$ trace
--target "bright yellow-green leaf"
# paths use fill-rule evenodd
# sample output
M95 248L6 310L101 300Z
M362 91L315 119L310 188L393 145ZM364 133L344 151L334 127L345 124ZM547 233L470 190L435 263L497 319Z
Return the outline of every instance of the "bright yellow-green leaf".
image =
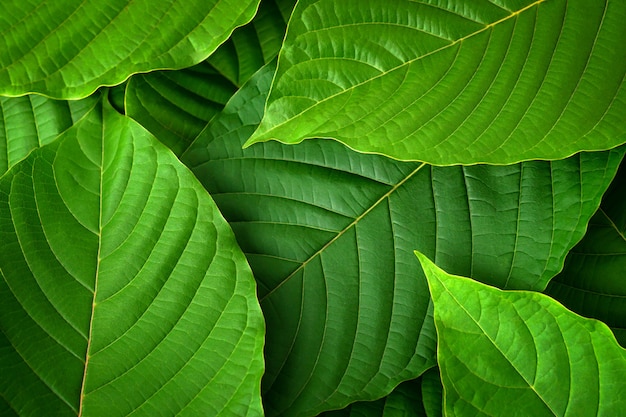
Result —
M439 165L481 163L505 164L532 159L559 159L583 150L609 149L626 141L626 56L623 51L626 43L626 9L622 0L506 0L496 1L460 0L344 0L300 0L292 16L262 123L247 144L275 139L285 143L296 143L309 138L334 138L359 151L384 154L400 160L419 160Z
M611 331L604 323L579 316L543 294L523 291L503 291L467 278L450 275L440 269L425 256L416 252L427 277L433 302L438 341L437 357L444 387L444 410L447 416L534 416L619 416L626 410L626 351L618 345Z

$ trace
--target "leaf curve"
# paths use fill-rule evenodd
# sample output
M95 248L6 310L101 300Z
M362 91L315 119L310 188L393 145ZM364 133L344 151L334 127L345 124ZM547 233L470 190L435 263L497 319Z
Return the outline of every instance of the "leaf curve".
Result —
M81 416L172 415L262 415L259 384L264 367L262 356L264 325L251 272L228 226L206 192L174 155L141 127L105 104L98 106L56 140L36 150L2 177L0 184L0 340L1 398L19 415Z
M258 12L250 23L235 30L229 39L224 42L209 58L196 66L176 71L157 71L147 74L137 74L130 79L126 93L126 113L141 124L179 156L186 149L215 114L219 113L228 100L243 83L261 67L275 58L278 53L286 28L287 21L295 3L295 0L263 0L260 5Z
M99 97L95 95L80 101L61 101L48 99L37 95L30 95L14 98L0 97L0 176L34 149L50 142L80 119L90 108L94 106Z
M262 384L267 415L315 415L322 411L344 407L351 401L376 399L388 394L401 381L416 378L434 364L434 345L426 280L413 279L420 272L412 253L414 246L434 256L452 270L506 287L543 289L550 278L560 270L567 251L583 236L584 229L623 157L624 149L579 155L563 161L529 162L512 166L433 167L354 152L335 141L306 141L294 147L272 142L241 150L241 145L258 125L274 70L267 65L237 93L181 158L209 191L234 230L258 281L261 303L267 323L266 373Z
M626 108L626 62L621 47L626 41L626 11L618 0L509 0L493 2L431 0L427 1L344 1L339 5L331 0L302 0L298 4L291 19L263 121L245 146L272 139L294 144L309 138L334 138L359 151L384 154L400 160L418 160L440 165L484 163L506 164L533 159L560 159L581 151L609 149L626 141L626 129L621 121Z
M611 327L617 339L622 346L626 346L626 292L624 283L626 267L626 201L623 196L626 185L626 165L622 163L617 175L605 195L599 209L590 221L588 229L582 241L570 251L564 265L563 271L552 280L546 289L546 293L561 302L570 309L584 316L601 320Z
M539 293L522 291L503 291L466 278L447 274L421 253L416 252L426 274L435 307L435 320L438 336L438 359L444 387L444 406L446 414L460 416L470 415L513 416L566 416L599 415L608 416L620 414L626 408L626 385L623 376L626 371L626 351L619 346L607 326L600 321L584 318L568 310L549 297Z
M147 0L131 1L77 1L51 2L39 0L31 2L9 2L5 4L0 22L0 81L0 95L19 96L34 92L57 98L79 98L88 96L99 87L119 84L134 73L163 69L183 68L199 63L211 54L231 33L233 29L250 21L256 12L260 0L247 0L234 3L223 0L195 0L187 1L173 0L153 2Z

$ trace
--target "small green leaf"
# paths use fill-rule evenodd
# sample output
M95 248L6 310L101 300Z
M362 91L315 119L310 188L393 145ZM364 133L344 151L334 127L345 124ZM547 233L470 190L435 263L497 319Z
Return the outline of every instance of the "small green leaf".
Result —
M140 416L261 415L260 382L264 367L262 355L264 326L253 277L229 227L204 189L178 159L144 129L106 104L98 106L51 143L37 149L0 178L0 399L20 416Z
M427 277L434 304L434 314L438 337L438 360L444 388L444 409L446 414L460 417L482 415L499 416L620 416L626 408L626 351L619 346L610 330L604 323L579 316L543 294L523 291L504 291L482 284L470 279L447 274L421 253L416 252Z
M408 1L404 0L300 0L295 8L279 58L279 64L262 123L245 145L272 139L291 144L310 138L334 138L359 151L384 154L400 160L417 160L439 165L486 163L506 164L532 159L560 159L581 151L610 149L626 141L626 125L622 122L626 109L626 58L623 46L626 42L626 9L621 1L599 0Z
M163 69L179 69L199 63L210 55L235 29L251 20L259 4L259 0L244 0L236 2L224 0L175 0L149 1L80 0L52 1L37 0L3 2L0 26L0 95L17 96L35 92L57 98L79 98L88 96L100 86L119 84L134 73Z

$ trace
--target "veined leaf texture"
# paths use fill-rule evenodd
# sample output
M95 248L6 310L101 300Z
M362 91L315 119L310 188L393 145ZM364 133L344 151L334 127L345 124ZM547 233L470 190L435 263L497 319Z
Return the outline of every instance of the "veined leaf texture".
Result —
M11 96L39 93L56 98L81 98L93 93L98 87L119 84L133 74L161 69L179 69L199 63L205 59L227 39L235 28L249 22L255 14L260 0L171 0L155 2L146 0L128 1L67 0L62 2L38 0L4 2L0 23L0 94Z
M453 271L505 288L541 290L561 268L567 251L583 236L586 223L600 203L600 199L619 166L625 149L581 154L562 161L537 161L508 166L433 167L422 163L408 163L357 153L334 141L320 140L289 146L273 142L240 149L263 115L263 105L274 71L268 65L241 89L182 157L210 193L230 223L259 283L259 295L267 324L266 367L263 386L266 415L311 415L342 407L355 400L373 400L390 392L400 381L417 377L435 363L435 339L426 280L415 278L417 262L412 252L415 247L436 259L438 263Z
M620 347L606 324L579 316L543 294L523 291L503 291L466 278L447 274L422 254L417 253L429 283L434 305L434 314L438 337L438 359L444 387L444 407L446 415L539 416L611 416L621 414L626 406L626 382L621 377L626 371L626 350Z
M260 380L264 367L262 355L264 323L256 296L255 281L229 227L198 181L163 145L137 124L115 112L108 104L99 104L54 142L35 150L0 178L0 335L1 403L2 415L39 416L44 409L47 416L208 415L261 415Z
M359 151L384 154L400 160L418 160L439 165L485 163L506 164L532 159L560 159L581 151L609 149L626 141L623 116L626 111L626 57L623 46L626 41L626 9L621 1L603 0L403 1L351 0L338 3L331 0L301 0L295 9L279 59L278 69L262 123L247 144L274 139L287 143L296 143L309 138L334 138Z

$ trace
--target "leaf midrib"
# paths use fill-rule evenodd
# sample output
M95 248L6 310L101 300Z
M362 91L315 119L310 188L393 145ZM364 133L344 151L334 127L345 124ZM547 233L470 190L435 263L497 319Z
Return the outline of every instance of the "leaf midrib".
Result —
M296 274L307 266L309 262L316 258L347 232L363 219L367 215L375 208L384 201L399 188L428 164L422 163L412 171L375 201L372 205L365 210L350 223L319 249L305 260L291 273L277 285L259 300L261 303L293 278Z
M432 55L461 43L466 40L519 15L526 11L549 0L536 0L536 1L509 15L492 23L487 24L482 28L453 41L446 45L435 49L427 53L409 60L380 73L380 74L356 84L344 90L324 98L293 117L273 126L268 131L260 132L258 136L264 137L268 137L270 133L303 116L320 105L344 94L349 93L361 86L383 77L392 72ZM256 134L259 131L257 127L257 131L245 142L243 147L245 148L259 141L255 138ZM278 73L277 69L268 97L271 99ZM265 107L264 115L268 113L268 109L275 100L267 100ZM309 139L313 137L306 136L302 139Z

